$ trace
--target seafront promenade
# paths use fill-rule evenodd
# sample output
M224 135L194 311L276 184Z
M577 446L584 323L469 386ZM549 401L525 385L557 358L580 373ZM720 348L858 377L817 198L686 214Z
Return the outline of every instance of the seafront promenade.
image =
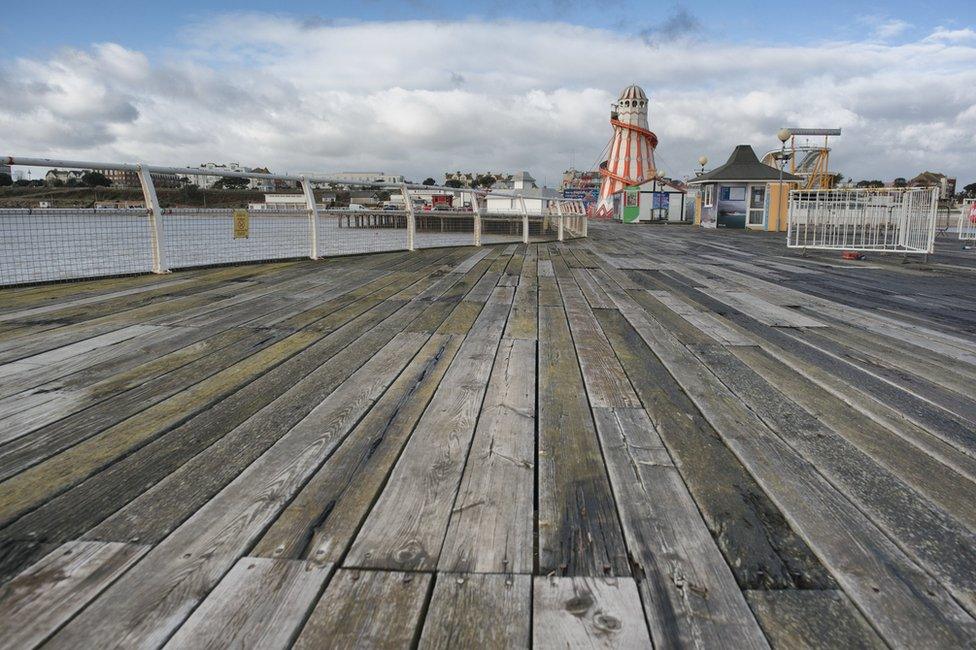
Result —
M923 263L873 256L859 262L787 249L782 234L591 222L588 239L426 249L347 257L221 267L0 290L0 647L396 647L802 647L961 647L976 639L976 262L953 241Z

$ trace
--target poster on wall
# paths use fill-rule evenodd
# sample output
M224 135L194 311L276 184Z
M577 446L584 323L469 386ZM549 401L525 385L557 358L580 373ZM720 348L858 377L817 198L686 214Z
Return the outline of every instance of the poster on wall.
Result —
M746 187L738 187L722 186L720 189L720 201L745 201L746 197Z

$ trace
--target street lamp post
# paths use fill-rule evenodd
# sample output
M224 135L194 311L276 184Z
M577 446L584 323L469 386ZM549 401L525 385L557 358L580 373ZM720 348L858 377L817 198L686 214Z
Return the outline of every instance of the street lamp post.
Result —
M785 154L785 142L790 139L791 134L788 129L784 128L779 130L777 136L781 143L781 152L779 158L779 176L778 197L777 216L778 220L782 220L783 196L783 177L786 157Z

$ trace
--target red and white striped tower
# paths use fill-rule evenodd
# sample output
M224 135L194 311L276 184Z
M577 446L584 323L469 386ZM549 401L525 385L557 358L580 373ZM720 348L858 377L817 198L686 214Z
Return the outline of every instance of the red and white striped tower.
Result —
M645 92L638 85L631 85L624 89L611 112L610 123L614 130L609 149L609 158L600 165L602 180L600 193L594 216L598 218L611 218L613 213L612 195L627 186L641 183L652 178L655 173L654 151L658 143L657 136L649 130L647 100Z

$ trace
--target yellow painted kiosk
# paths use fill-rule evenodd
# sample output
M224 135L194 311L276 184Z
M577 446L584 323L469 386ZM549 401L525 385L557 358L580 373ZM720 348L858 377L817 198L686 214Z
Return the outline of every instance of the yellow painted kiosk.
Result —
M698 196L696 200L695 223L705 228L725 227L775 231L785 231L787 227L788 192L803 182L802 178L761 163L750 145L738 145L726 163L718 168L701 174L688 182L689 186L699 188Z

